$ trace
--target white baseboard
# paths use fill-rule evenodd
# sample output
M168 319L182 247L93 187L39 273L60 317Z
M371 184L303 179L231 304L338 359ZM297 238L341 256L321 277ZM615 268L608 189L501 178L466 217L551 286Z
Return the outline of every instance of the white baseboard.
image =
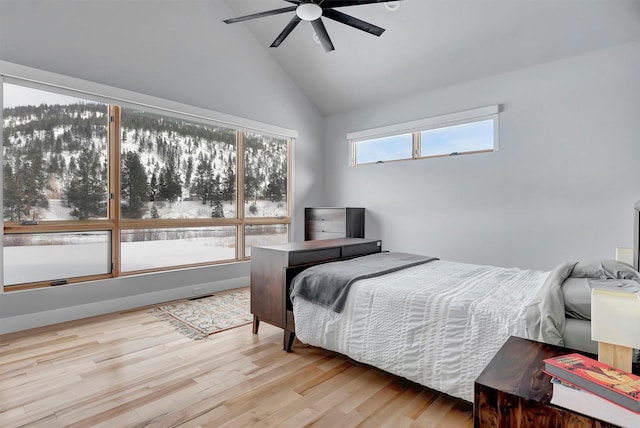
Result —
M221 291L246 287L249 282L249 276L224 280L164 290L78 305L6 318L2 318L0 324L0 334L5 334L70 321L152 305L175 300L194 297L194 288L198 288L198 295L205 295Z

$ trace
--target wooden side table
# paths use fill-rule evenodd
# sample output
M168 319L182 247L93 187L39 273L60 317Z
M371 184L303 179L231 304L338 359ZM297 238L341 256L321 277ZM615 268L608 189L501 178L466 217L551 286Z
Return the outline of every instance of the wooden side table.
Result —
M544 364L543 359L578 351L512 336L505 343L476 380L474 386L474 427L515 427L548 428L552 427L563 428L607 428L616 426L606 422L550 404L553 388L550 382L551 377L543 372ZM580 352L585 355L594 358L591 354Z

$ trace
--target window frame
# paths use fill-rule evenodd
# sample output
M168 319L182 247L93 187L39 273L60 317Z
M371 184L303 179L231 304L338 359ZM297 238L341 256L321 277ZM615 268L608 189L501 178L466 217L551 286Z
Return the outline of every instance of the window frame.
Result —
M398 134L379 137L363 140L353 141L352 148L352 165L360 165L376 163L382 163L400 161L410 160L415 157L416 149L416 137L415 132L404 132ZM410 145L409 150L409 156L386 159L378 159L374 161L366 162L357 162L358 154L358 143L370 143L378 140L394 138L395 137L408 137Z
M499 147L499 121L500 105L492 105L485 107L412 121L359 131L347 133L347 139L349 147L349 165L354 166L387 163L403 161L444 157L455 155L486 153L498 151ZM473 150L432 155L422 155L421 132L427 131L486 121L493 120L493 149ZM357 162L357 144L382 138L402 135L412 133L412 157L386 160L380 160L372 162Z
M108 104L108 177L107 218L83 220L44 220L34 224L25 224L18 221L3 221L3 234L30 234L54 232L107 231L111 232L111 273L65 278L67 284L155 272L245 261L250 259L245 253L245 226L253 225L284 224L287 229L287 241L291 240L292 145L297 136L296 131L166 100L50 73L0 61L0 99L4 100L3 84L7 83ZM236 135L236 216L232 218L161 219L124 219L121 215L120 198L121 132L121 107L132 107L159 114L212 126L232 128ZM206 226L232 226L236 228L235 241L235 259L185 264L133 271L121 272L120 230L131 229L155 229L197 227ZM286 178L286 216L270 217L244 217L244 136L245 132L286 140L287 165ZM54 278L50 280L3 286L3 291L8 292L55 285ZM4 128L0 127L0 138ZM3 107L0 114L3 119Z

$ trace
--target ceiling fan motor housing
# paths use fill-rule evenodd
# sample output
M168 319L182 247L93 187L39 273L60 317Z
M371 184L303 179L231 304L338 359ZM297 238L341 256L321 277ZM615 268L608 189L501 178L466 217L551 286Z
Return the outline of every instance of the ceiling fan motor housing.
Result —
M307 21L314 21L322 16L322 8L318 5L314 3L302 3L297 7L296 12L297 16L301 19Z

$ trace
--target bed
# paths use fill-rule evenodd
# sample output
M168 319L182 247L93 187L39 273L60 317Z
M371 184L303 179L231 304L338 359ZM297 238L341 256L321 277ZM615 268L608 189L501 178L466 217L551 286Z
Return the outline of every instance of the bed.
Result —
M542 271L461 263L405 253L379 253L348 260L314 266L296 275L291 284L291 296L297 337L301 342L341 353L357 361L368 364L453 396L473 402L473 382L509 336L514 335L591 352L595 351L597 345L590 340L590 287L622 287L640 291L640 274L629 265L609 260L587 263L563 263L552 271Z

